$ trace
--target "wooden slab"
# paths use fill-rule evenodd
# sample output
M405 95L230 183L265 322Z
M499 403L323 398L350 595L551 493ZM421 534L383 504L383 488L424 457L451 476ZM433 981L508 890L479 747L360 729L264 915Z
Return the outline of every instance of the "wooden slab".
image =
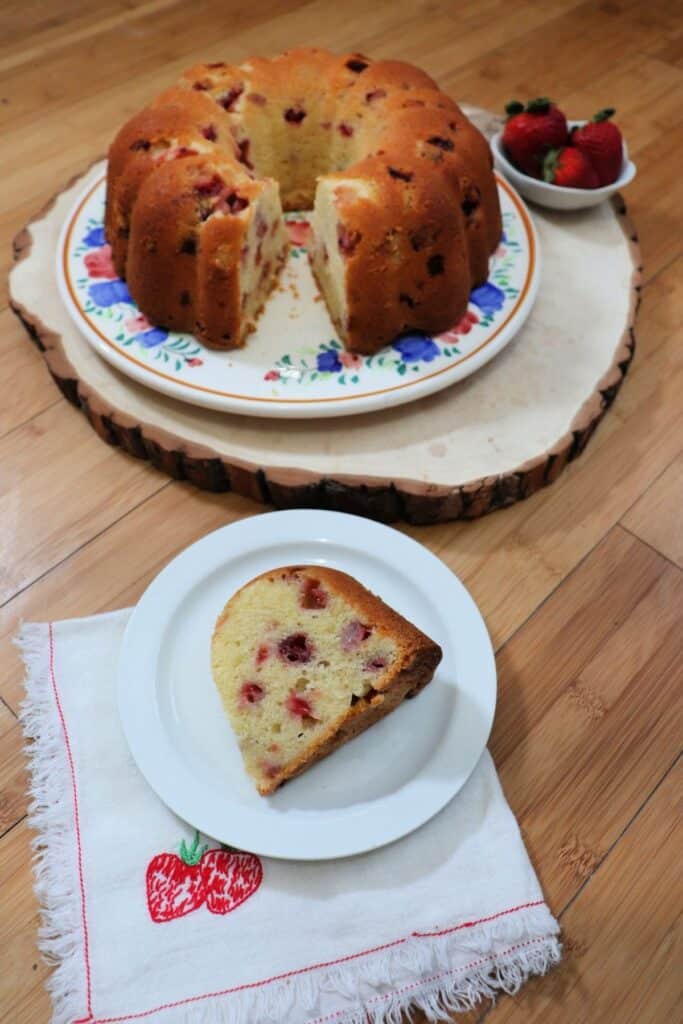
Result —
M42 350L49 370L69 401L81 408L100 437L173 476L212 491L233 491L279 507L323 507L358 513L387 521L404 519L415 524L476 517L519 501L555 479L583 449L615 397L633 356L641 271L636 236L620 197L591 211L568 215L533 209L541 245L543 279L535 308L518 337L491 363L464 382L415 403L378 413L324 421L275 421L218 413L179 403L133 382L100 359L73 325L58 295L54 270L56 240L65 215L81 189L102 172L100 162L62 191L15 239L16 262L10 281L11 305ZM481 110L469 113L489 133L498 122Z

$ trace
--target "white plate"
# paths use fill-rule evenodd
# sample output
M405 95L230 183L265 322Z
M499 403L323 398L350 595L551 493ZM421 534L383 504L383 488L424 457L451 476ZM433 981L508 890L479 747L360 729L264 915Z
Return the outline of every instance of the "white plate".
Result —
M126 628L119 670L119 705L123 728L133 756L150 785L173 811L200 831L230 845L259 854L287 859L318 860L353 855L388 843L412 831L438 812L463 786L485 747L495 710L496 674L492 647L483 619L465 588L437 557L399 532L368 520L334 512L299 510L264 514L218 529L182 552L160 573L141 598ZM268 798L260 797L243 768L240 752L210 675L210 642L215 620L228 598L249 579L274 566L300 563L327 565L351 573L440 643L445 654L435 676L424 692Z
M540 278L538 243L530 216L518 194L501 176L498 180L505 234L502 244L491 259L489 281L473 291L466 316L450 330L434 337L416 333L404 336L373 357L358 357L344 351L313 279L306 254L307 214L286 214L292 245L280 284L271 295L245 349L228 353L207 349L194 336L160 330L141 317L123 281L116 277L102 230L107 177L103 174L82 192L65 221L57 248L57 278L62 299L78 328L101 356L138 382L180 400L228 412L270 417L325 417L362 413L419 399L464 378L493 358L518 332L531 310Z

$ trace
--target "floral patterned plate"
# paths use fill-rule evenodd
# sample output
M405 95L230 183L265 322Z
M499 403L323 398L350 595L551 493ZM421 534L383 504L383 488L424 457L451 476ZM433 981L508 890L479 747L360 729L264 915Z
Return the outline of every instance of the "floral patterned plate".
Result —
M308 225L305 213L286 214L291 243L289 259L245 349L228 353L208 350L193 335L171 332L151 324L135 305L124 282L115 275L103 228L106 182L104 173L78 200L66 220L57 249L57 275L62 297L78 328L104 358L136 381L180 400L220 410L269 417L325 417L367 412L419 399L468 376L495 356L518 333L533 304L539 281L539 249L535 230L523 201L507 182L497 177L504 222L503 240L491 260L489 280L472 292L468 309L461 321L440 335L406 333L373 357L361 357L345 351L333 327L312 276L306 256Z

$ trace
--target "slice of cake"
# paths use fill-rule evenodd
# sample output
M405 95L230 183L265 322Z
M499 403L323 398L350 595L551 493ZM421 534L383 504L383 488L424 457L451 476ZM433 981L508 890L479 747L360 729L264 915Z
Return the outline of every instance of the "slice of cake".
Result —
M212 672L226 712L237 737L246 768L262 795L270 794L287 779L299 773L394 710L404 698L413 696L430 681L442 656L441 647L350 576L342 572L317 566L292 566L271 570L248 583L231 598L217 620L212 641Z

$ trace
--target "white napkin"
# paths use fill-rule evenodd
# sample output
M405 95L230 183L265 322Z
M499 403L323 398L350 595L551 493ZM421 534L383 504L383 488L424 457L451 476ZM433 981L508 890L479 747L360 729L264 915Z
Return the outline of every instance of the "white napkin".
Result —
M129 610L86 619L24 627L20 640L27 668L26 697L22 714L31 766L31 824L37 832L36 886L43 910L40 948L57 963L49 982L56 1024L115 1024L119 1022L229 1024L398 1024L403 1009L417 1004L431 1020L470 1007L482 997L515 990L531 975L542 973L559 960L558 925L546 905L514 819L503 796L490 755L486 751L465 787L444 811L406 839L366 855L325 863L285 862L233 853L195 832L167 809L145 782L130 755L118 721L115 670Z

